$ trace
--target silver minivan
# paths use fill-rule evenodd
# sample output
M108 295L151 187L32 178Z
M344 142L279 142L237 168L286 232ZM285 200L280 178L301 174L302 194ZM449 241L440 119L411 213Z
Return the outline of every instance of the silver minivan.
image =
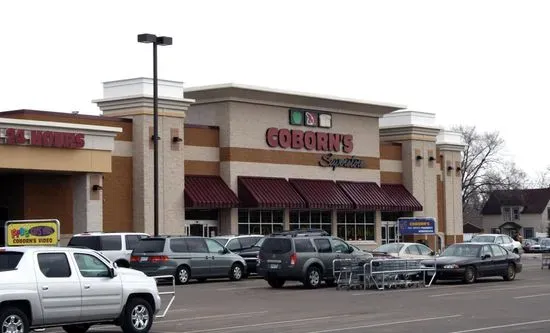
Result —
M233 253L216 241L205 237L181 236L160 236L141 239L132 253L129 267L141 271L150 276L174 275L177 284L187 284L191 278L200 281L204 281L208 278L218 278L227 277L235 281L241 280L246 274L246 262L241 256Z

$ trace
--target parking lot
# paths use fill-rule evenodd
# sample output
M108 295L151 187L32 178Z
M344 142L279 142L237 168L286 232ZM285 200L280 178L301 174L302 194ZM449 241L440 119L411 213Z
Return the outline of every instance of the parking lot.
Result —
M488 332L548 332L550 328L548 309L550 302L550 269L540 270L540 259L524 258L524 272L519 273L515 281L505 282L501 279L491 279L471 285L464 285L460 283L440 283L429 288L415 288L379 291L375 290L337 290L333 288L323 288L316 290L307 290L297 283L290 283L282 289L271 289L265 281L256 278L235 282L224 280L195 283L177 287L177 299L167 317L159 320L154 324L152 332L162 333L179 332L191 333L210 332L283 332L312 333L347 332L443 332L447 333ZM117 327L96 327L90 331L111 332L121 332ZM62 331L59 329L47 329L48 333Z

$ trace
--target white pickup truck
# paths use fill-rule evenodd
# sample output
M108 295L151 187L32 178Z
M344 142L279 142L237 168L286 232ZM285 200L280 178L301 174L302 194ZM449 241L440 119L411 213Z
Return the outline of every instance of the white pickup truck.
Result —
M74 248L52 247L0 247L0 333L26 333L31 330L61 326L67 333L85 333L93 324L112 324L120 326L125 333L147 333L151 328L155 315L161 307L161 300L155 279L135 270L117 267L100 254L92 250Z

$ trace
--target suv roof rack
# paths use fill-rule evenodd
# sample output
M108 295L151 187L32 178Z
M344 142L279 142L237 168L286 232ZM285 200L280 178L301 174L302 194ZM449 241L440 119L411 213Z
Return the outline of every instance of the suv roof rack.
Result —
M299 229L301 230L297 230L283 231L271 234L270 236L288 236L292 237L303 236L329 236L329 233L324 230L320 229Z

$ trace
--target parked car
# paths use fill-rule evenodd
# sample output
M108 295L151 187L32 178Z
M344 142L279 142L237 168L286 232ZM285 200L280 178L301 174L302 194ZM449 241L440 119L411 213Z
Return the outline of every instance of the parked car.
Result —
M372 252L375 257L389 257L393 258L414 259L428 259L432 258L436 253L428 247L422 244L418 243L404 243L389 243L382 245L377 248Z
M501 234L479 234L471 238L470 242L475 243L492 243L500 245L509 251L518 254L523 252L523 248L521 243L512 239L510 236Z
M182 285L188 283L191 278L200 281L204 281L208 278L215 278L228 277L236 282L246 276L247 265L244 259L240 256L231 252L216 241L205 237L183 236L162 236L141 239L132 253L130 267L141 271L150 276L167 275L175 275L176 283Z
M100 252L119 267L130 268L130 259L132 251L138 243L140 239L148 237L150 236L145 233L135 233L131 232L125 233L114 233L93 232L89 233L82 233L72 236L67 246L70 247L77 247L93 249Z
M522 246L525 253L536 253L541 252L541 247L538 241L537 241L533 239L525 239Z
M357 251L342 239L330 236L325 232L299 232L285 232L268 236L261 245L258 258L258 274L264 278L272 288L281 288L286 281L301 281L307 288L318 288L324 280L328 284L334 284L333 267L333 259L358 258L368 260L372 256Z
M540 245L540 252L541 252L545 253L550 252L550 238L541 238L539 245Z
M155 315L161 307L161 300L155 279L135 270L115 267L95 251L81 248L53 247L0 247L0 322L1 332L11 332L26 333L32 330L61 326L67 333L84 333L94 324L112 324L120 326L125 333L147 333L151 328Z
M519 255L511 252L499 245L486 243L476 243L471 242L465 243L454 244L446 248L437 258L425 260L421 263L427 267L433 267L437 264L435 280L461 280L465 283L474 283L478 278L499 276L503 277L507 282L515 279L517 273L522 272L522 265Z
M260 248L263 243L266 237L262 237L251 247L247 249L240 251L239 254L246 261L247 265L247 272L248 274L252 274L257 273L257 269L258 257Z
M232 252L236 253L240 253L241 251L249 249L261 239L265 236L261 235L240 235L238 236L221 236L211 237L211 239L218 241L221 245L225 247Z

